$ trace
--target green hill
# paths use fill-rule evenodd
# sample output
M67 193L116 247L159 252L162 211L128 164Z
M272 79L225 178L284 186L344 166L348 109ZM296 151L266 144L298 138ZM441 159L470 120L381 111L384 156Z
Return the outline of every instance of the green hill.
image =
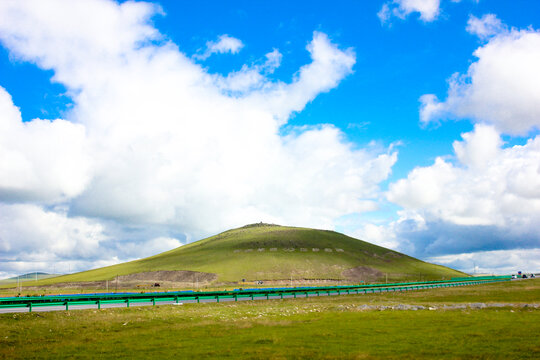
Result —
M253 224L241 228L230 230L208 238L150 257L134 261L41 281L42 285L63 282L111 280L117 276L163 270L172 271L179 270L217 274L217 282L231 282L261 280L348 280L352 282L390 280L421 279L439 279L467 275L461 272L442 266L427 263L403 254L331 231L263 224Z

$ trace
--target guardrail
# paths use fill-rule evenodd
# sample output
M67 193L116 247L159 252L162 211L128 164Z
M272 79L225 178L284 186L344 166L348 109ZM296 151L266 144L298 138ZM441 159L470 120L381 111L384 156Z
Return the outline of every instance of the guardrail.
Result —
M162 302L194 301L198 303L202 300L212 300L218 302L225 299L235 300L246 299L254 300L258 298L283 297L292 297L296 298L300 295L304 297L326 295L364 294L388 292L398 292L427 289L484 284L511 280L511 276L493 276L495 277L471 278L461 278L444 281L432 281L384 284L340 286L306 287L282 288L237 289L228 291L195 292L191 291L148 293L122 293L61 295L25 297L8 297L0 298L0 309L13 308L28 308L30 313L35 307L61 306L68 310L70 306L81 305L96 305L99 310L103 304L124 304L129 308L131 304L142 303L152 303L152 305Z

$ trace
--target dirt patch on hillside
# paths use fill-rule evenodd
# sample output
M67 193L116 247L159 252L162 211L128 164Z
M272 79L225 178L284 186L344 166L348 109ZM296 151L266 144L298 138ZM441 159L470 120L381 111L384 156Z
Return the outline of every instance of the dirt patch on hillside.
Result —
M363 281L375 281L385 275L378 270L370 267L364 266L358 266L353 268L345 270L342 273L343 276L349 280L353 280L358 282Z
M217 274L191 271L155 271L153 272L144 272L118 276L118 280L121 282L135 281L144 282L170 282L191 283L195 282L204 283L208 283L217 279Z

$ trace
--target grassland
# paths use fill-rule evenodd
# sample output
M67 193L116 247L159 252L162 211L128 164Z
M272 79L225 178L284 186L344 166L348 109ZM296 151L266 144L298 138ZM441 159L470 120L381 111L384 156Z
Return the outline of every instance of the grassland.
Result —
M364 304L416 304L441 308L442 304L468 303L473 302L540 303L540 279L497 284L390 294L358 295L290 300L256 301L252 302L149 307L143 308L74 311L66 312L0 315L0 357L8 359L47 358L181 358L288 359L370 359L383 358L434 359L536 359L540 357L540 343L537 337L540 326L540 309L511 307L476 310L362 311L359 307Z
M47 280L39 281L38 286L62 282L73 282L107 280L112 280L118 275L165 270L185 270L217 274L219 282L237 282L242 279L253 280L305 279L330 279L337 280L346 279L345 270L361 266L368 270L364 280L361 274L356 276L355 282L381 280L388 276L388 281L452 278L466 274L445 267L424 262L406 255L331 231L266 225L262 226L252 226L235 229L150 257L134 261Z

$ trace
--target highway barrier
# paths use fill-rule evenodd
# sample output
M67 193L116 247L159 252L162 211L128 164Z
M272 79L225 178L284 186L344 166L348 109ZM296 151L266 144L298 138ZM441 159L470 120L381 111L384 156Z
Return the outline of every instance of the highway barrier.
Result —
M219 291L189 291L142 293L114 293L55 295L19 297L6 297L0 298L0 309L15 308L27 308L30 313L37 307L61 307L65 310L69 310L70 306L83 305L94 305L99 309L105 304L120 304L130 308L130 304L147 303L154 305L166 302L178 303L182 301L194 301L198 303L205 300L218 302L225 299L236 301L240 299L250 299L248 300L292 297L304 297L326 295L339 295L362 294L418 290L484 284L511 280L511 276L493 276L477 278L473 277L467 278L457 278L449 280L382 284L338 286L297 287L240 289Z

